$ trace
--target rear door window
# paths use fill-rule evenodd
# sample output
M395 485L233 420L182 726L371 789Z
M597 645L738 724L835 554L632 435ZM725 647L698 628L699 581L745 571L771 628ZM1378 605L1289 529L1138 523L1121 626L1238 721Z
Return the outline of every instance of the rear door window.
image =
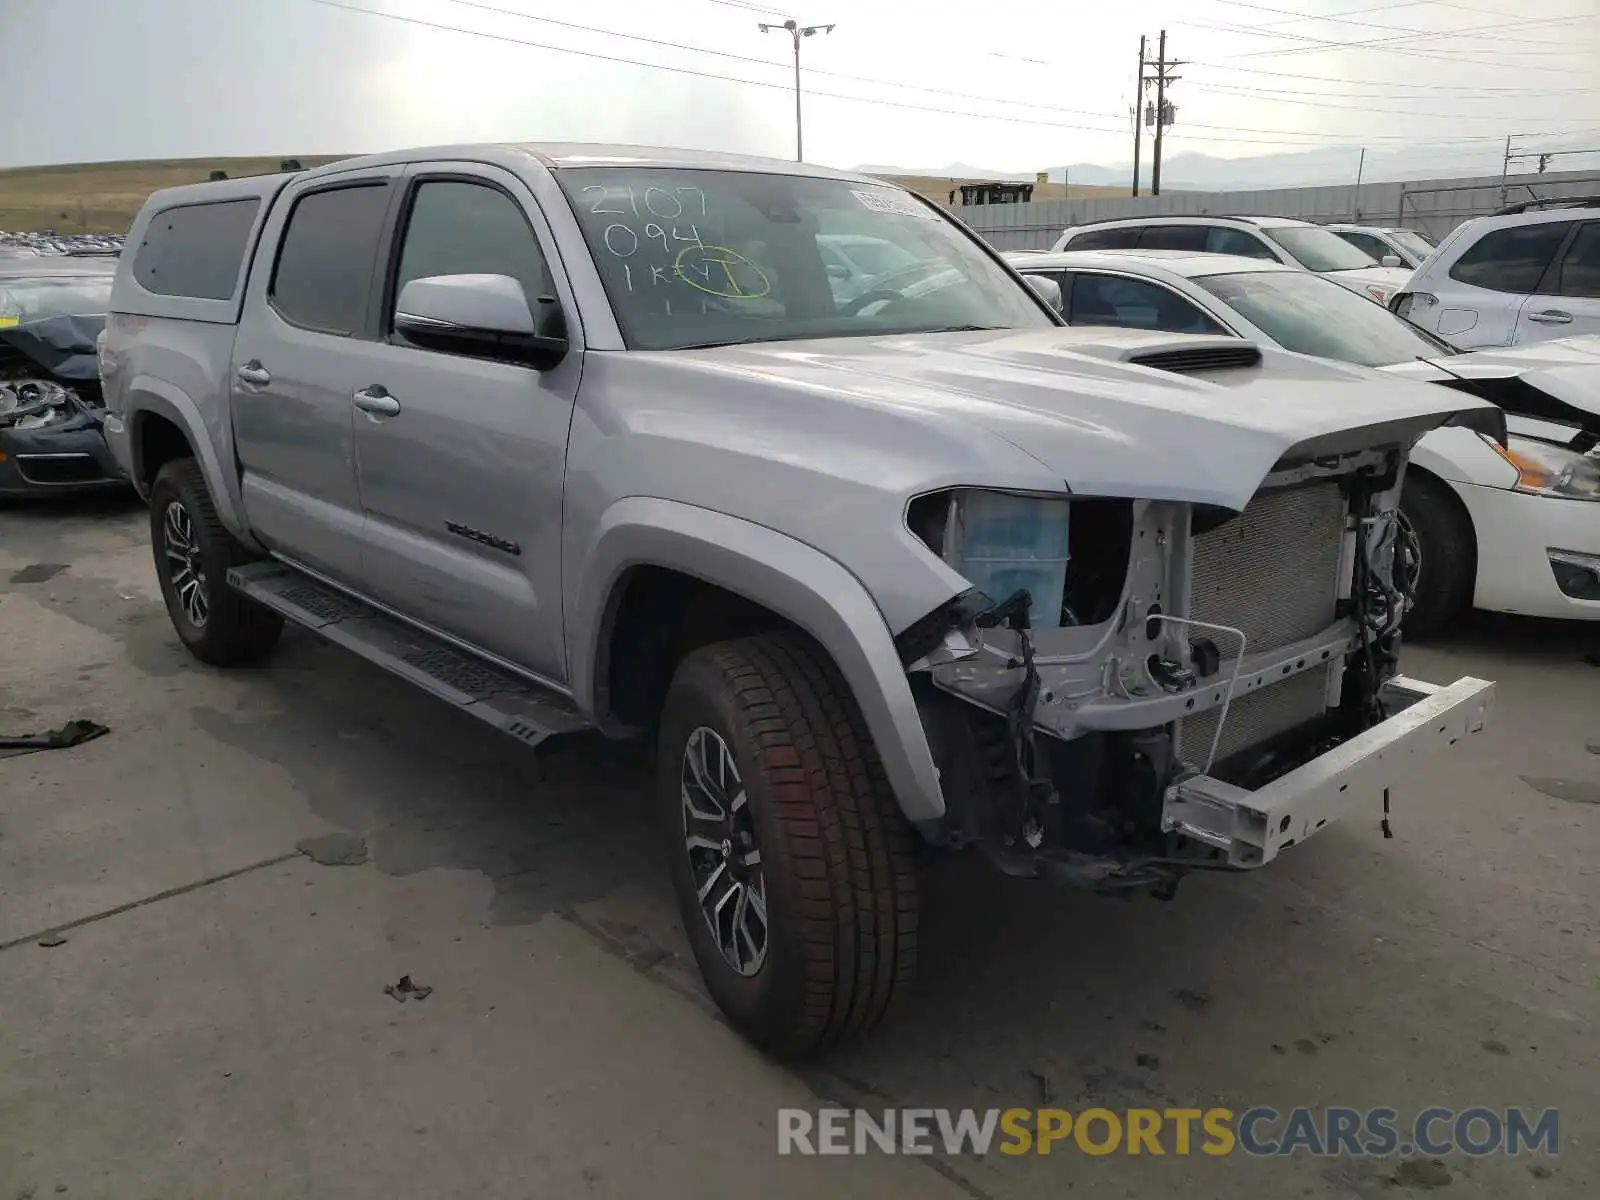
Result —
M1339 230L1335 232L1338 237L1380 261L1385 256L1396 252L1376 236L1363 232Z
M222 300L232 298L240 276L249 237L259 209L260 199L251 197L234 200L178 206L153 216L133 257L132 276L147 292L167 296Z
M1075 272L1070 295L1069 324L1106 326L1201 334L1226 334L1225 330L1195 305L1165 287L1145 281L1120 276Z
M1208 228L1204 226L1194 225L1156 225L1145 227L1138 246L1142 249L1178 250L1200 252L1206 248Z
M1558 272L1556 293L1562 296L1600 298L1600 221L1583 223L1566 252Z
M1207 227L1204 249L1209 252L1256 258L1271 261L1278 261L1278 255L1260 238L1246 231L1225 227Z
M1134 248L1138 245L1140 236L1143 231L1140 226L1090 230L1076 235L1062 248L1069 250L1090 250Z
M1474 286L1504 293L1529 294L1536 292L1552 260L1572 227L1573 222L1564 221L1499 229L1488 232L1465 252L1450 269L1449 274L1455 280Z
M284 229L268 297L275 310L290 323L317 331L349 336L365 329L374 263L390 194L387 183L375 183L340 187L307 193L296 201Z

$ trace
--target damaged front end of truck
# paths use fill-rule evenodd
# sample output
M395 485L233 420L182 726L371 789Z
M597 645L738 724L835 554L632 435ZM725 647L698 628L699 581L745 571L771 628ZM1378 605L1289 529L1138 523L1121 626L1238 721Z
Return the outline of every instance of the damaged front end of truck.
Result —
M975 586L902 633L899 643L940 774L947 812L921 830L936 846L981 846L1007 874L1052 876L1113 893L1149 888L1166 897L1189 871L1256 869L1347 813L1389 829L1391 791L1411 759L1450 747L1483 727L1494 685L1469 677L1443 688L1399 675L1400 628L1416 571L1417 549L1396 509L1409 447L1420 429L1388 429L1374 444L1351 446L1351 437L1303 443L1287 451L1241 507L1129 497L1029 496L956 489L916 497L906 515L913 533Z

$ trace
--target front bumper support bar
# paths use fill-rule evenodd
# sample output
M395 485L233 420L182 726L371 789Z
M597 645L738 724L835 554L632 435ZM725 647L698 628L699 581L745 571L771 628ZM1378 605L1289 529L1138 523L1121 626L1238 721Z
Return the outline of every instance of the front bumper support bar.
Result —
M1383 687L1383 700L1396 712L1389 718L1253 792L1205 775L1190 776L1168 787L1164 798L1162 831L1183 835L1226 852L1229 866L1256 869L1351 811L1364 811L1380 817L1385 797L1417 760L1446 751L1484 727L1495 683L1466 676L1445 687L1397 675Z

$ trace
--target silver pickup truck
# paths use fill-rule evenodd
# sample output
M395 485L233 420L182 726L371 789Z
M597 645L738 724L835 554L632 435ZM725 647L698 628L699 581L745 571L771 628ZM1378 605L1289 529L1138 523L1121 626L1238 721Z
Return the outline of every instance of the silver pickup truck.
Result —
M687 930L710 992L739 1029L775 1054L810 1054L879 1021L915 966L919 850L977 847L1007 872L1166 895L1188 871L1256 869L1346 814L1378 824L1412 759L1451 748L1483 727L1493 684L1469 678L1439 687L1397 675L1399 631L1414 563L1395 505L1411 444L1445 423L1495 429L1498 412L1459 394L1225 339L1063 328L1051 305L954 219L916 196L868 177L780 162L619 146L470 146L396 153L155 193L132 226L101 351L110 443L149 504L155 566L177 634L200 660L223 667L267 655L287 618L529 743L582 728L655 740L662 831ZM846 280L818 247L888 243L882 275Z

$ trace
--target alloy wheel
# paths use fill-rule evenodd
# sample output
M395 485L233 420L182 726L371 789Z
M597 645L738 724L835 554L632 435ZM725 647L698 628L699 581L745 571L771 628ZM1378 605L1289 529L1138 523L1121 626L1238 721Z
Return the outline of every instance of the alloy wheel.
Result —
M163 550L172 587L187 620L197 629L204 629L209 613L209 591L201 560L201 553L192 517L181 502L174 500L168 504L163 517Z
M702 914L726 963L742 976L754 976L766 959L769 936L766 892L755 828L745 790L730 748L717 732L701 725L691 733L685 745L681 773L683 833L694 888Z

